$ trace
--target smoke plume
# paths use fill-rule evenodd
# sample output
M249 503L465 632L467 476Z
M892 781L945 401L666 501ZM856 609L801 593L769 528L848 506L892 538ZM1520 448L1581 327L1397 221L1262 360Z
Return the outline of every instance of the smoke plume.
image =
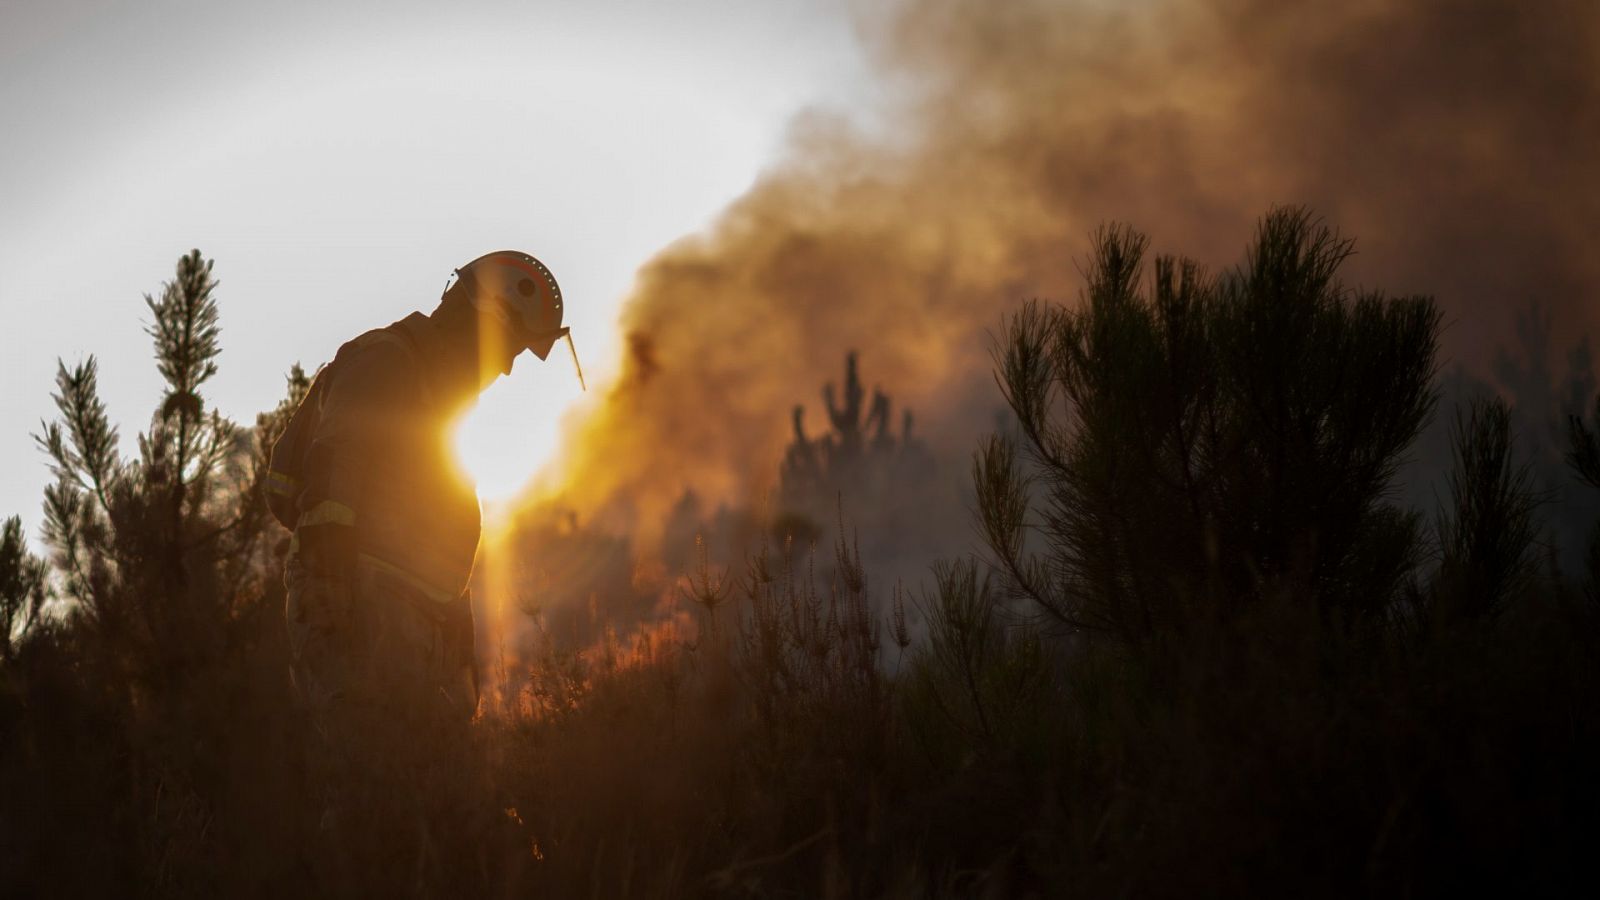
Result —
M989 333L1020 299L1075 299L1089 230L1105 220L1127 221L1151 234L1156 251L1184 253L1217 268L1237 261L1257 218L1273 204L1306 204L1360 243L1346 279L1397 293L1432 293L1447 311L1446 353L1483 369L1518 308L1537 302L1552 312L1558 333L1593 329L1600 306L1600 256L1591 249L1600 209L1600 6L1589 0L1361 0L1340 4L1295 0L1152 0L1148 2L921 0L860 16L862 33L895 100L877 125L860 126L816 112L797 120L789 154L702 234L681 240L644 266L624 315L630 350L619 380L572 437L566 482L579 506L654 522L687 486L715 499L753 503L771 484L788 435L788 411L837 373L846 349L860 349L863 373L917 413L921 436L948 459L964 458L1000 403L990 374Z

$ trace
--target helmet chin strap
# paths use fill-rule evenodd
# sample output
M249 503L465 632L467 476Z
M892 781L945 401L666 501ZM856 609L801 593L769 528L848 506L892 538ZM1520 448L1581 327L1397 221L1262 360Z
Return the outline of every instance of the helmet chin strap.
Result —
M572 337L569 329L567 329L566 334L563 335L571 356L580 385L581 390L586 391L586 384Z

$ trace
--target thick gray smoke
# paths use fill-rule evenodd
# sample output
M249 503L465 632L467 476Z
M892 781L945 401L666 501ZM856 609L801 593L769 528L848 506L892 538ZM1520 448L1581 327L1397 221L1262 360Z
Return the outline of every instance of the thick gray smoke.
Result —
M1484 373L1517 311L1536 301L1551 313L1558 336L1591 330L1600 318L1600 254L1592 249L1600 216L1600 5L1590 0L1369 0L1154 0L1147 2L923 0L861 15L864 33L899 103L868 136L821 114L800 121L790 154L705 233L670 247L645 267L624 315L633 350L604 405L574 436L569 484L579 508L625 512L648 528L688 486L713 499L749 503L771 486L788 434L788 410L838 373L845 349L859 348L866 377L918 411L924 434L960 481L976 435L991 426L998 397L991 378L987 334L1020 299L1075 299L1087 233L1102 220L1124 220L1150 233L1157 251L1184 253L1219 268L1237 260L1258 216L1274 204L1306 203L1360 243L1346 279L1397 293L1432 293L1447 311L1446 353ZM953 492L942 500L950 534L969 535Z

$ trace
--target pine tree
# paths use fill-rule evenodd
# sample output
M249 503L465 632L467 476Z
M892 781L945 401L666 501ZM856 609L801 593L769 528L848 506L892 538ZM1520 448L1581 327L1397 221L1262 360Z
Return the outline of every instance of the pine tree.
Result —
M818 524L834 516L842 496L855 512L891 508L911 498L919 481L927 476L932 458L912 432L914 419L910 409L903 412L898 435L892 425L892 400L880 389L874 387L869 407L859 372L857 353L847 353L843 384L826 383L821 391L831 429L816 438L808 437L804 425L805 407L798 404L792 411L793 437L780 468L779 502L790 532L802 537L813 537L820 531Z
M1440 513L1437 528L1441 558L1440 569L1432 587L1433 613L1451 617L1483 618L1497 615L1528 586L1538 564L1534 551L1537 534L1536 512L1540 504L1532 484L1531 466L1517 459L1510 406L1499 398L1475 398L1457 412L1452 429L1452 467L1448 477L1450 508Z
M160 894L177 882L200 883L221 843L237 854L250 846L243 835L220 836L212 830L232 792L229 759L264 760L259 734L242 725L239 718L288 708L281 624L272 625L282 600L280 549L267 540L273 526L264 493L268 451L309 385L298 365L289 373L289 398L247 430L211 408L203 390L217 371L221 333L212 263L194 251L178 259L175 278L145 300L164 395L129 459L118 452L118 435L98 391L99 366L93 356L74 366L58 365L55 421L45 423L36 439L49 458L55 481L46 491L43 533L62 594L63 619L48 650L72 662L53 671L78 704L114 723L92 737L113 743L117 776L108 786L132 828L108 822L101 840L149 867L134 874Z
M1402 597L1420 548L1420 521L1386 501L1401 455L1431 414L1440 315L1429 297L1390 298L1347 288L1336 277L1353 246L1300 209L1281 209L1265 216L1243 264L1215 278L1191 261L1159 256L1149 288L1144 283L1147 238L1128 227L1099 230L1084 302L1078 309L1032 303L1010 318L996 353L1002 390L1019 423L1026 460L1013 440L997 435L980 449L974 465L984 537L1014 592L1060 624L1133 642L1182 630L1188 621L1233 617L1268 597L1294 597L1347 620L1381 612Z
M49 595L46 562L28 552L20 518L12 516L0 528L0 665L10 660L15 642L26 636L30 628L39 621L41 610Z
M147 328L166 389L148 429L137 437L138 456L126 460L118 452L118 434L98 393L98 364L92 356L73 368L59 364L55 400L60 419L45 423L36 439L49 458L56 481L46 491L44 537L73 614L104 640L102 645L136 677L163 677L222 651L229 626L275 577L265 562L263 539L269 524L262 487L269 444L308 385L298 366L290 375L290 397L278 410L261 418L253 435L208 407L202 388L217 372L220 330L212 263L195 250L179 259L174 280L164 285L159 297L144 297L152 318Z

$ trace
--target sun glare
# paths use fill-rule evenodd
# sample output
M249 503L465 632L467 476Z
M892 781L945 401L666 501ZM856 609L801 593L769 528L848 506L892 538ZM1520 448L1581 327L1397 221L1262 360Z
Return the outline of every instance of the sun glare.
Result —
M525 353L509 377L502 377L482 393L477 407L465 417L455 432L457 460L476 482L479 496L485 503L511 499L554 461L559 445L561 416L580 396L580 389L572 370L552 354L552 365L540 366L538 360Z

